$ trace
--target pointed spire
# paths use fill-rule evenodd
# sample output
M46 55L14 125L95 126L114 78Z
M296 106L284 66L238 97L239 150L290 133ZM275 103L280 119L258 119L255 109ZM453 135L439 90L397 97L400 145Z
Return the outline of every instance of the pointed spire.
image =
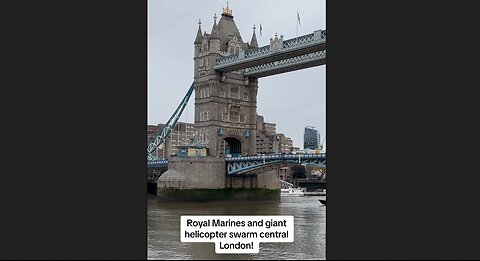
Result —
M211 34L211 38L218 39L219 39L218 25L217 25L216 21L217 17L215 12L213 19L214 17L214 24L212 28Z
M255 31L256 28L254 24L253 29L253 33L252 38L250 43L250 47L253 48L258 48L258 44Z
M199 18L198 25L199 25L195 41L194 40L194 44L201 44L202 42L202 34L201 25L201 21Z

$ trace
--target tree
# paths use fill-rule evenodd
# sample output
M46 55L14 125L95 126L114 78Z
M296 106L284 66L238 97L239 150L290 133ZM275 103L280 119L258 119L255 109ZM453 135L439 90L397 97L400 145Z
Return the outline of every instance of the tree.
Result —
M291 167L292 171L292 175L294 179L297 178L305 178L306 176L306 170L304 165L299 164Z

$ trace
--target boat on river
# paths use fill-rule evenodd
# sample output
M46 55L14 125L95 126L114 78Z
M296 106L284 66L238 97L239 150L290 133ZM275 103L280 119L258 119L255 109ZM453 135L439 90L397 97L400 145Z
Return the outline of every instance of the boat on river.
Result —
M303 188L282 188L281 191L281 196L304 196L305 189Z

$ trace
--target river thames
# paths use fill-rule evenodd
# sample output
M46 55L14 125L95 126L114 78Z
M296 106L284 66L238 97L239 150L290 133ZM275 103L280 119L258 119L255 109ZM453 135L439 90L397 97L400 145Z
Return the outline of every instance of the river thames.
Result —
M226 260L260 260L325 259L326 255L326 207L318 201L325 197L313 196L291 197L282 197L280 202L250 201L200 202L159 202L155 196L148 194L148 259L193 259ZM294 242L285 243L260 243L260 250L258 254L215 254L215 243L180 243L180 219L181 215L294 215Z

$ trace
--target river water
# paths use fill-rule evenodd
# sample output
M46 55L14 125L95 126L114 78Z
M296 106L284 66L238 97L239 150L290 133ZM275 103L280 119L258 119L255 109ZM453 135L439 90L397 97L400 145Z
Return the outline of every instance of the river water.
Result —
M326 207L319 202L320 196L286 197L282 197L280 202L245 201L205 202L159 202L155 196L148 194L148 259L192 259L225 260L261 260L326 259ZM260 250L258 254L215 254L215 243L180 243L180 219L181 215L294 215L294 242L284 243L260 243Z

